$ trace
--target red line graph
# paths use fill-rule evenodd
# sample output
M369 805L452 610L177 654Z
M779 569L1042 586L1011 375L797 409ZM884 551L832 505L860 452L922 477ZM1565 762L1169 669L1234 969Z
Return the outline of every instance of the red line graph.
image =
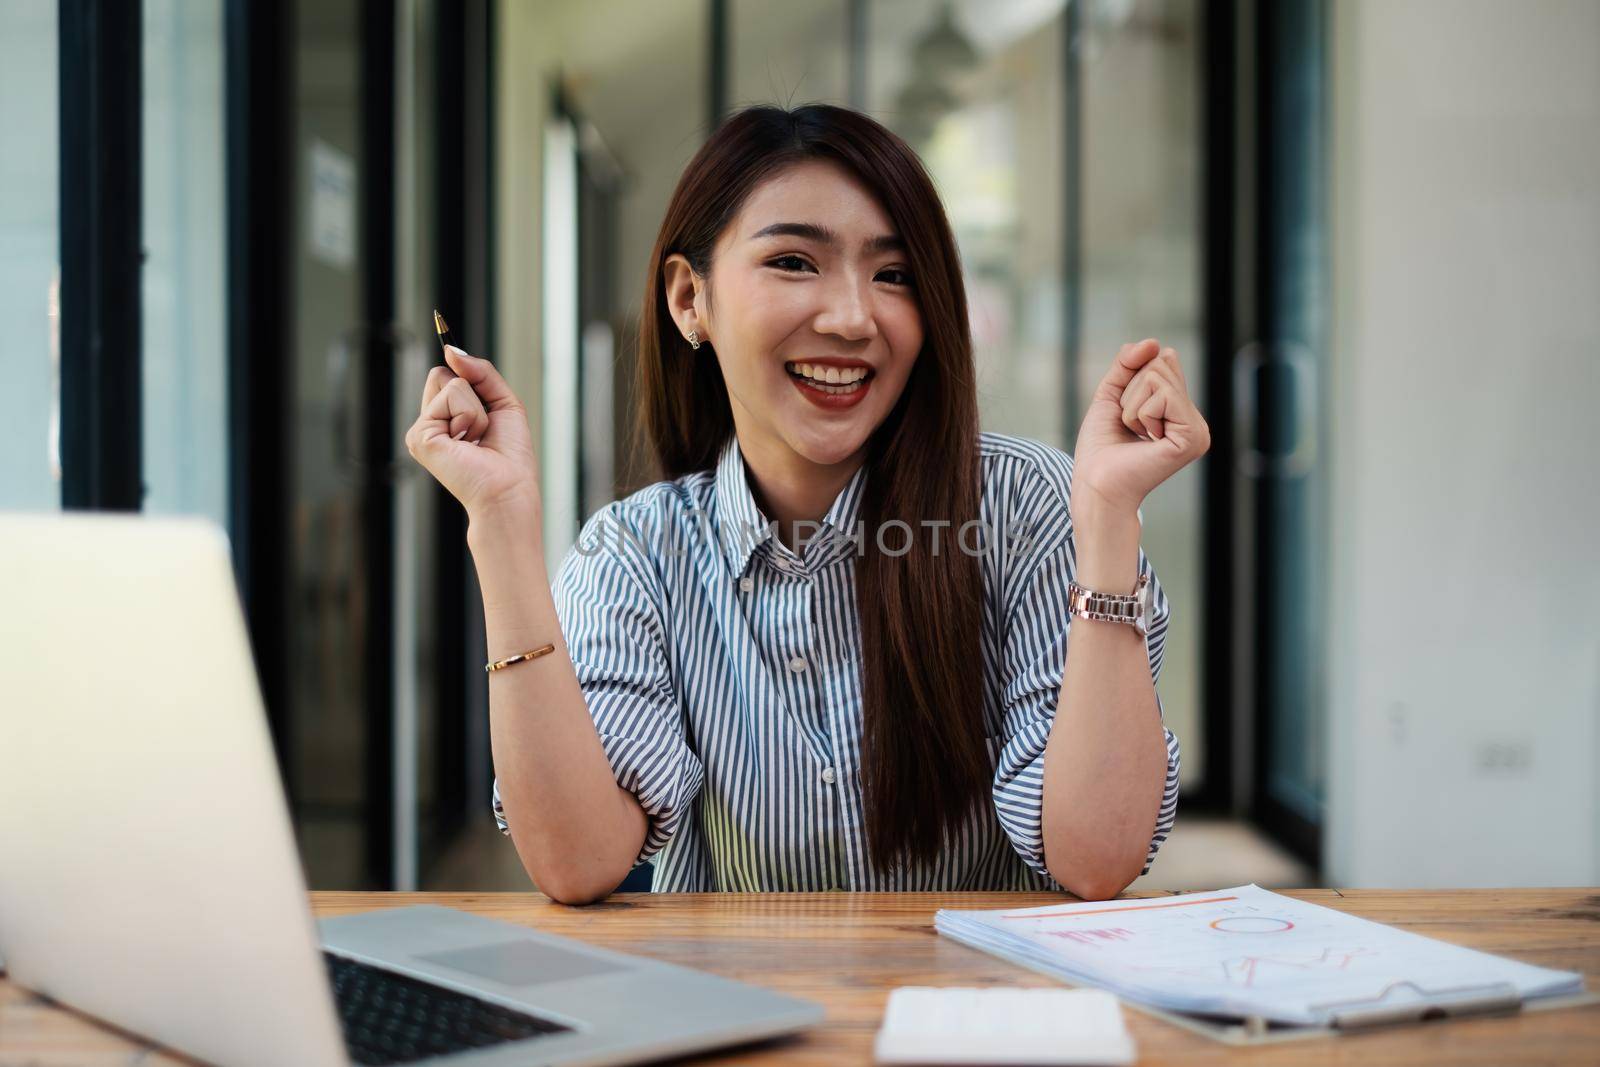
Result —
M1238 900L1237 896L1224 896L1171 903L1123 906L1119 907L1073 911L1034 912L1027 914L1011 914L1000 917L1004 919L1030 919L1048 917L1073 917L1120 912L1153 910L1167 908L1183 907Z
M1344 950L1325 948L1318 956L1311 958L1291 958L1275 956L1246 956L1233 963L1238 969L1238 974L1230 974L1228 961L1222 964L1225 973L1231 982L1242 976L1244 985L1248 987L1253 985L1259 965L1265 963L1308 970L1321 967L1327 967L1334 970L1345 970L1352 958L1374 954L1365 949Z
M1268 964L1308 971L1314 969L1347 970L1352 959L1379 954L1372 950L1363 948L1345 949L1325 948L1316 956L1248 955L1222 961L1214 965L1196 966L1135 966L1137 970L1154 971L1205 978L1214 975L1214 967L1220 967L1225 981L1253 988L1260 965Z

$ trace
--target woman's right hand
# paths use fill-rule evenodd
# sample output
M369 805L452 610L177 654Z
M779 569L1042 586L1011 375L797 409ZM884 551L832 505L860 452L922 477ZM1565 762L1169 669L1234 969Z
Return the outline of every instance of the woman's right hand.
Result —
M446 365L433 367L425 381L419 417L404 437L410 453L465 507L470 518L513 509L537 514L540 507L537 468L526 410L492 363L450 346L445 349Z

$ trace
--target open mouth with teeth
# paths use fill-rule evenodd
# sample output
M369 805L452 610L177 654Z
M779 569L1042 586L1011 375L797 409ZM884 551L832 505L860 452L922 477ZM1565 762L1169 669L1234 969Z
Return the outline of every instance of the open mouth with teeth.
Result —
M785 363L786 370L790 376L811 387L830 394L845 395L860 391L873 373L869 367L841 367L795 361Z

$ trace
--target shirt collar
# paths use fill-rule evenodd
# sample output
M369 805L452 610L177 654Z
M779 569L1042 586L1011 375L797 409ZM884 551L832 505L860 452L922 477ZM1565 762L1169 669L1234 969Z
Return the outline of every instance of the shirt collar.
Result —
M749 489L745 467L736 434L730 434L719 456L715 478L715 495L718 509L717 536L730 571L734 576L742 575L750 557L758 546L773 535L768 521L757 506Z
M715 476L715 495L718 510L717 535L730 572L737 577L743 574L753 553L769 540L777 542L770 522L756 503L750 490L747 469L735 434L731 433L718 458ZM847 539L856 524L867 468L863 463L836 497L822 520L824 531L819 533L807 550L807 564L830 562L835 554L827 544L830 529ZM817 560L811 559L813 547L820 554Z
M860 499L864 488L868 466L864 462L854 473L850 480L837 496L822 520L825 527L846 536L851 533L858 515Z

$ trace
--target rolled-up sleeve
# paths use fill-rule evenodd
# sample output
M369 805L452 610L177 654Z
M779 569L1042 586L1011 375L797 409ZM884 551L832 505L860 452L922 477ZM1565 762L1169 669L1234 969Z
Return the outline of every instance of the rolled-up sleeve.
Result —
M589 712L618 784L635 795L649 819L647 837L634 865L648 861L669 842L698 795L703 779L703 766L687 740L682 707L672 680L664 596L644 550L645 539L620 501L598 510L586 523L551 586L560 625ZM510 834L496 780L493 787L492 808L500 830Z
M1063 889L1047 869L1042 831L1044 756L1060 697L1071 619L1067 611L1068 586L1077 571L1065 499L1060 500L1055 529L1067 532L1039 538L1038 551L1025 560L1009 588L1004 609L1006 638L1000 651L1003 692L1004 734L997 759L993 793L998 819L1020 857L1055 889ZM1180 753L1177 737L1166 729L1167 767L1162 801L1141 874L1148 873L1159 848L1170 833L1176 818ZM1138 573L1148 574L1155 589L1155 611L1146 642L1153 684L1159 678L1171 606L1142 548L1138 558Z

